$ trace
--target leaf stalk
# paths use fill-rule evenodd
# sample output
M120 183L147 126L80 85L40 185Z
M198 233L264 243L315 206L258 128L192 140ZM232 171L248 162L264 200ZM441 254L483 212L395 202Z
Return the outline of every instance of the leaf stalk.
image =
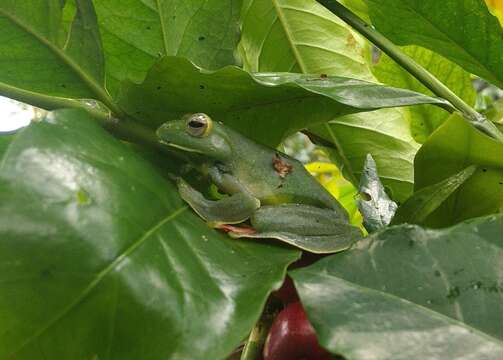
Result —
M96 100L92 99L73 99L46 95L17 88L0 82L0 95L8 97L49 111L64 108L74 108L83 110L90 114L102 126L120 139L137 143L151 147L159 147L160 145L153 130L133 120L123 116L119 119L106 107Z

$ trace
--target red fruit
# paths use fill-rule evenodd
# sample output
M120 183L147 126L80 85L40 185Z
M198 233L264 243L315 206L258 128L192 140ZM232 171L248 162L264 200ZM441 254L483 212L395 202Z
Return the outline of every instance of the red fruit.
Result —
M313 328L309 322L304 310L300 302L295 302L290 304L279 313L273 322L265 343L263 356L265 360L327 360L331 359L331 355L319 345L316 335Z
M303 267L308 266L328 255L329 254L312 254L314 253L303 252L301 258L292 264L289 268L290 269L294 269Z
M283 304L286 305L290 303L299 301L299 297L298 296L294 285L290 277L287 275L281 287L277 290L272 293L275 297L282 301Z

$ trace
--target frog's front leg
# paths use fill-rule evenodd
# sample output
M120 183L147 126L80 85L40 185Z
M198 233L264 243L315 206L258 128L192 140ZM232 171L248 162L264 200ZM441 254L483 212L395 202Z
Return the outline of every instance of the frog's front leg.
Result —
M270 238L277 239L313 253L331 253L345 250L357 240L363 237L359 228L355 227L344 221L339 220L333 210L302 204L281 204L270 206L263 206L256 210L250 219L253 227L256 231L255 233L244 233L230 232L231 236L237 238Z
M193 188L186 182L182 179L178 179L177 183L179 192L182 197L200 217L207 221L211 227L217 227L222 224L234 224L242 222L248 219L260 206L260 201L246 192L233 194L220 200L214 201L206 199L200 192Z

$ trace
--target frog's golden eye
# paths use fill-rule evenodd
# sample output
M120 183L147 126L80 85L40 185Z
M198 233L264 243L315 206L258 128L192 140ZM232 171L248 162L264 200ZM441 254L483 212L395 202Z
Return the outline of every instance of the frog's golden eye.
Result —
M208 134L211 128L212 122L211 118L207 115L203 113L197 113L189 116L186 121L186 126L187 132L191 135L195 137L202 137Z

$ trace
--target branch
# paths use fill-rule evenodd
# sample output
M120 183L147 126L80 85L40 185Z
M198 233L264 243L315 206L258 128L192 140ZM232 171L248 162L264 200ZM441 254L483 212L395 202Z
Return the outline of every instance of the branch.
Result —
M64 108L75 108L83 110L87 112L105 128L120 139L141 144L150 147L160 148L160 145L154 131L149 128L144 126L137 122L127 118L123 118L119 119L113 116L110 110L99 102L93 99L89 100L79 100L45 95L38 93L20 89L0 82L0 95L1 95L47 110L54 110Z
M447 100L459 111L463 114L464 118L472 124L476 128L495 139L503 142L503 135L493 123L487 120L484 116L477 112L429 72L410 57L401 51L399 47L394 44L368 24L340 3L334 0L317 0L324 6L360 33L385 53L416 78L436 95Z

